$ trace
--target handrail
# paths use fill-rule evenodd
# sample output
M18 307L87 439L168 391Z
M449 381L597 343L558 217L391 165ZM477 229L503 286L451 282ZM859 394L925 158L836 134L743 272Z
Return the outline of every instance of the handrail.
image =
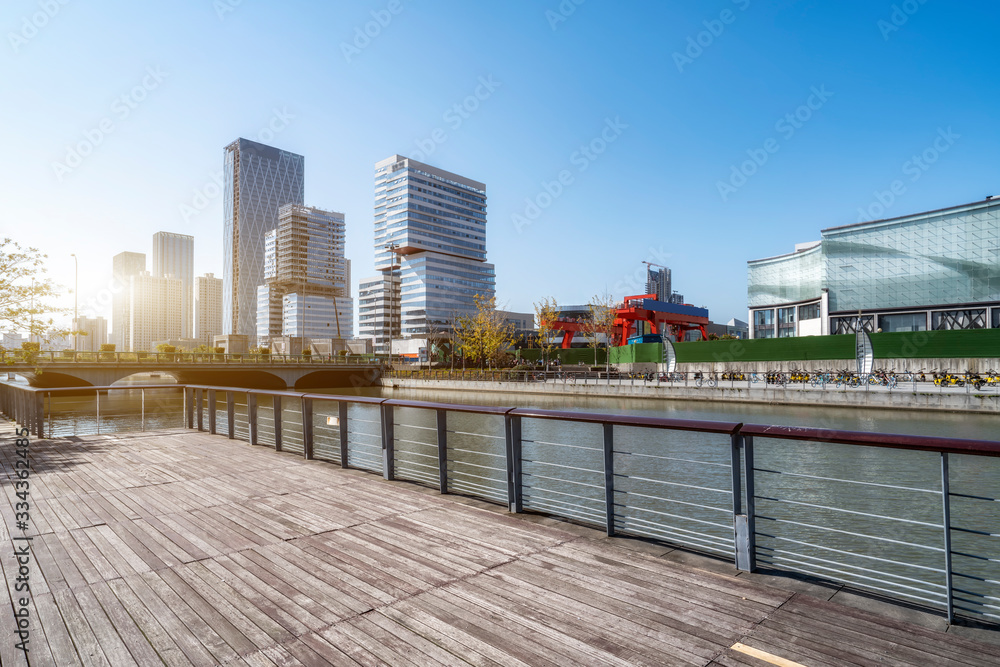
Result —
M715 433L724 433L734 435L739 432L741 424L733 422L677 419L624 415L617 415L581 412L558 411L539 409L517 408L511 413L521 417L565 420L596 423L607 423L615 425L668 428L673 430L696 431Z
M793 426L783 426L752 424L743 424L740 433L745 436L749 435L770 438L801 440L842 444L963 454L974 454L1000 457L1000 442L996 441L896 434L888 434Z

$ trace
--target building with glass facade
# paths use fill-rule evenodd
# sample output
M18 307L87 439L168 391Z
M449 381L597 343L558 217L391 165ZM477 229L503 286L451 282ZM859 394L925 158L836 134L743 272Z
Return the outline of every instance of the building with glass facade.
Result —
M257 289L263 282L264 241L266 233L278 227L278 209L288 203L302 204L304 200L304 156L241 138L225 147L224 180L225 188L224 203L223 334L256 335Z
M390 337L417 338L432 335L450 335L457 317L476 311L475 296L491 298L495 295L495 267L486 261L486 196L484 184L398 155L394 155L376 164L374 234L375 268L385 276L363 280L359 295L359 334L374 339L376 352L386 352L385 341ZM390 310L400 312L398 326L389 314Z
M266 233L263 246L263 283L257 290L257 339L259 345L267 345L270 338L281 336L349 339L353 337L353 302L350 296L349 266L345 256L345 219L343 214L297 204L286 204L279 209L279 220L277 228Z
M208 273L204 276L196 277L194 283L194 318L193 337L202 345L213 346L214 337L221 334L222 326L222 305L223 281L215 277L213 273Z
M985 201L889 219L824 229L819 242L798 245L791 254L748 262L748 297L752 338L853 333L859 320L866 330L887 332L959 329L1000 328L1000 199L990 198Z
M167 232L158 232L153 236L152 257L152 274L156 277L173 277L181 280L182 286L181 338L191 338L193 329L194 265L194 236Z
M146 257L144 253L123 252L113 256L113 269L112 328L111 343L115 344L117 351L132 351L132 342L130 336L130 322L131 318L129 289L131 278L140 274L146 270Z

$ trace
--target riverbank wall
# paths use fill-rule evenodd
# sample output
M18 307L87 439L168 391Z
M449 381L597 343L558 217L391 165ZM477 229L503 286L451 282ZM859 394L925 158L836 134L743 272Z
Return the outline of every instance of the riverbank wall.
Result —
M941 411L1000 414L1000 393L995 388L989 393L951 389L941 391L932 384L889 390L883 387L837 388L831 384L823 388L797 385L786 387L763 385L748 386L739 382L732 386L725 382L716 387L647 383L641 380L613 380L609 383L586 384L569 381L526 382L468 381L382 378L382 387L389 389L401 389L497 393L509 396L520 394L641 398L655 400L692 400L765 404L846 407L874 409L931 410Z

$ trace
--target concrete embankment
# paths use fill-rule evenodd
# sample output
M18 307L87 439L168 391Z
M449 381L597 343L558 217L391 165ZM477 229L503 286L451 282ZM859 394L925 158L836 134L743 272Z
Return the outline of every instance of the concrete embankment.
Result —
M766 386L738 386L703 387L646 383L639 381L624 380L620 382L583 384L556 380L526 383L512 382L437 380L382 378L384 388L448 391L501 393L511 397L512 406L517 402L513 394L532 394L642 398L664 400L688 400L753 403L779 405L798 405L917 410L932 410L1000 414L1000 395L994 387L989 394L955 387L942 391L931 383L907 384L892 390L880 387L846 389L828 385L824 388L796 385L785 388Z

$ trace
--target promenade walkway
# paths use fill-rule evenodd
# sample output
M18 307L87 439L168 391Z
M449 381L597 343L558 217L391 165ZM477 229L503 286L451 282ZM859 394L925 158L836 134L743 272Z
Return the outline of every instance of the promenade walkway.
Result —
M1000 664L1000 646L978 642L992 633L947 627L942 619L893 606L905 620L861 609L864 599L830 587L734 571L732 565L636 540L605 537L597 531L537 516L508 514L504 508L281 453L198 432L177 430L32 441L28 531L16 526L13 427L7 424L0 442L2 600L0 604L0 664L27 665L24 654L15 650L18 564L11 547L16 536L31 535L30 665L404 665L408 664L485 665L990 665Z

